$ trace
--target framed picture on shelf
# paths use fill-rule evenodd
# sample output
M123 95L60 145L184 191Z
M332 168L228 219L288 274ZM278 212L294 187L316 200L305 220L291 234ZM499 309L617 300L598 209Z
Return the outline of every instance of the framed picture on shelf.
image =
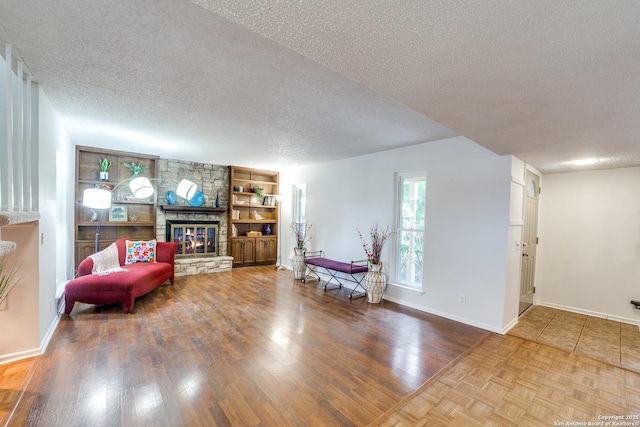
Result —
M127 208L126 206L118 205L112 205L109 210L109 221L111 221L118 222L118 221L122 222L127 221Z

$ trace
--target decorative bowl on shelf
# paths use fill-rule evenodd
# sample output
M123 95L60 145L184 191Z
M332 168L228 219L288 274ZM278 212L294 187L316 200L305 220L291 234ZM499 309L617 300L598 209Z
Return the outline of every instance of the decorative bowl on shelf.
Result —
M168 204L170 205L174 205L177 201L177 194L173 191L167 191L166 194L166 199Z
M189 200L188 199L188 204L193 207L197 207L201 206L204 202L204 197L203 193L199 190L197 190L195 195Z

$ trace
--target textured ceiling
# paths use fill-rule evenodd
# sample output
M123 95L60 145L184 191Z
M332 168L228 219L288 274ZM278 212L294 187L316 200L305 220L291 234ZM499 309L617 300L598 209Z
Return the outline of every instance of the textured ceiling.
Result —
M23 0L0 1L0 35L12 43L57 110L66 118L74 143L132 149L130 141L136 141L144 151L187 160L269 167L337 159L461 134L500 154L513 154L545 172L573 170L566 162L573 158L599 157L599 167L640 166L640 54L640 7L636 1L595 0L583 2L533 1L339 1L287 1L239 2L235 0L163 0L148 2L105 0L98 2Z

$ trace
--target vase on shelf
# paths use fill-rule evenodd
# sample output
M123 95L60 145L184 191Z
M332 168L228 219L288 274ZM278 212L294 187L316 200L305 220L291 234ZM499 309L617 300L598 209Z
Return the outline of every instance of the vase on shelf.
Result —
M102 181L109 181L109 172L104 171L100 171L102 172L99 172L99 180Z
M376 263L378 264L369 263L369 269L365 275L364 279L366 288L368 302L373 303L380 303L386 287L386 278L382 272L383 262Z
M294 274L294 279L303 279L305 275L306 270L305 259L305 248L294 247L294 255L292 258L292 266Z

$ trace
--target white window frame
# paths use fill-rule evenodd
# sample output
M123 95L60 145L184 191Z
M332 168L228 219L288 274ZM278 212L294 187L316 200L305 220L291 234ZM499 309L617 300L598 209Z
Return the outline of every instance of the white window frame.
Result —
M402 229L402 208L403 186L406 180L412 180L420 177L425 183L425 191L426 193L426 180L427 176L426 171L405 172L400 172L396 173L396 181L397 185L396 196L396 213L395 218L396 226L394 256L394 284L413 290L423 291L424 273L424 256L425 250L424 246L425 238L424 238L426 226L426 199L425 202L425 222L422 230L418 229ZM423 256L422 263L422 280L418 283L406 281L400 278L401 264L401 231L422 232L423 236L422 241L422 252ZM427 196L425 193L425 199Z
M306 227L306 184L302 183L303 184L295 184L293 187L293 197L292 216L294 224L301 224L302 227ZM295 239L295 234L292 234L292 238L293 246L296 247L298 242Z

